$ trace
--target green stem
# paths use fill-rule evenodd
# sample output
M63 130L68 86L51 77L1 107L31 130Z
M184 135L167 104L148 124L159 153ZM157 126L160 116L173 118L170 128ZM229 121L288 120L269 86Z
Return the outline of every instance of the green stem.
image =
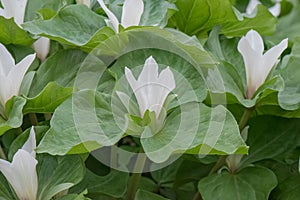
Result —
M44 117L46 121L47 121L51 120L52 116L52 114L50 113L44 113Z
M255 108L247 108L244 112L240 120L239 124L239 128L240 132L245 128L249 120L254 109Z
M38 125L38 121L37 117L35 113L29 113L29 115L30 121L33 126L37 126Z
M7 156L5 154L3 149L1 145L0 146L0 158L6 160L7 160Z
M138 188L139 183L141 178L142 172L143 171L146 160L146 154L145 156L142 146L140 150L140 151L137 157L134 169L135 172L139 172L137 173L132 173L132 176L131 176L128 188L127 197L126 199L129 200L134 200L136 192Z

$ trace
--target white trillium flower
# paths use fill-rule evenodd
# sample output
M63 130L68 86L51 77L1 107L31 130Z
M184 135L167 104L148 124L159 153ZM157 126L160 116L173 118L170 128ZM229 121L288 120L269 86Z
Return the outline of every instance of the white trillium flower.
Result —
M23 24L24 20L25 11L27 3L27 0L1 0L1 1L3 8L4 9L0 8L0 16L2 16L9 19L13 17L16 24L21 27L20 25Z
M247 98L251 98L256 91L265 81L273 66L277 63L278 59L282 53L288 46L288 39L284 39L277 45L268 50L264 55L263 53L264 49L264 45L263 40L259 34L255 30L250 30L246 35L241 38L238 44L238 51L242 54L244 61L246 71L247 83Z
M145 62L144 66L137 80L135 78L132 73L132 72L129 68L125 67L125 75L128 82L134 93L138 103L141 117L144 117L144 115L147 110L154 111L156 115L156 119L158 119L162 109L165 101L168 95L175 87L175 82L173 73L169 67L163 70L158 75L158 65L151 55Z
M50 39L45 37L41 37L36 41L34 42L33 47L36 53L37 53L37 57L43 62L46 58L49 52L50 48Z
M19 90L24 76L26 72L32 63L35 58L35 54L33 54L26 56L23 60L16 64L14 59L9 52L5 47L5 46L0 43L0 100L3 106L4 107L5 107L5 103L11 98L18 95L19 94Z
M27 0L1 0L1 2L4 8L0 8L0 16L4 16L6 18L11 18L13 17L16 24L21 28L23 28L21 26L24 22L24 18L26 6L27 4ZM40 37L33 45L34 50L37 52L37 56L43 61L44 61L49 52L50 46L50 38Z
M125 28L132 26L138 26L142 15L144 10L144 5L143 0L125 0L123 6L122 12L121 23L119 23L119 21L115 15L107 8L103 0L98 0L98 2L107 15L116 33L120 32L119 31L119 26L120 24Z
M36 143L35 134L33 128L31 128L29 136L23 147L16 152L11 163L5 160L0 159L0 170L6 178L14 190L16 194L20 200L36 200L38 187L38 179L36 170L36 166L38 162L35 158L35 153L34 149L36 148Z
M258 5L262 3L258 0L250 0L248 5L246 9L246 13L249 15L253 14L255 10L257 6ZM268 9L271 14L275 17L278 17L280 14L281 10L281 6L280 1L282 0L277 0L274 6L273 6Z

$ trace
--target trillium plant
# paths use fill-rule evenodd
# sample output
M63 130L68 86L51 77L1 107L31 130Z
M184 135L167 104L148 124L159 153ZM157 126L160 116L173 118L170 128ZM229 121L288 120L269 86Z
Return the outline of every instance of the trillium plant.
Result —
M0 199L7 200L217 200L298 200L300 195L300 151L300 81L300 0L93 0L0 0Z

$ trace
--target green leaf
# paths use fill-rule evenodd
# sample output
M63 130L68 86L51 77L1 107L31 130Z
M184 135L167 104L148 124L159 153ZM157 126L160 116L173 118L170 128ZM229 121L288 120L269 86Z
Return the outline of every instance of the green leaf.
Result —
M17 128L21 126L23 121L23 115L22 110L25 104L26 104L26 100L24 98L17 96L15 96L6 103L5 116L5 118L2 114L0 117L0 135L4 134L7 131L13 128Z
M249 126L250 126L248 134L247 144L251 147L249 151L249 155L244 157L240 164L246 166L252 163L265 159L271 159L275 157L290 151L294 149L298 144L298 134L300 126L299 125L299 119L288 119L276 117L266 116L259 116L250 121ZM272 126L269 125L272 124Z
M181 160L177 160L164 168L151 172L151 176L160 187L166 187L173 188L173 183L177 174L178 170L181 165L183 161L183 160L179 159Z
M272 189L276 187L277 183L276 177L272 171L268 169L263 167L256 166L254 167L248 167L243 169L236 174L231 174L226 171L221 172L223 173L212 175L200 180L198 187L203 199L210 200L218 199L227 200L237 199L242 200L267 200L270 193Z
M89 195L98 195L102 194L117 198L120 198L124 196L126 192L129 178L129 174L127 173L120 172L116 171L113 171L105 176L99 176L95 174L88 170L87 171L85 177L79 184L71 189L71 192L76 192L76 193L80 192L84 189L82 188L87 188L88 190Z
M41 153L46 152L55 155L64 155L67 153L83 153L94 150L102 146L109 146L115 144L123 136L123 132L117 125L114 120L114 117L111 111L110 104L105 99L103 94L90 90L85 90L73 94L73 97L68 99L56 109L50 123L51 127L37 148L37 151Z
M168 2L169 1L163 0L145 0L144 3L144 11L141 17L141 19L139 25L140 26L156 26L163 27L167 24L168 18L168 10L177 10L175 5Z
M152 193L147 191L142 190L138 190L135 196L134 200L168 200L168 199L161 196L157 194Z
M23 30L17 25L15 23L13 19L7 19L2 16L0 16L0 31L1 29L0 36L0 42L3 44L8 45L6 44L25 45L31 45L34 41L27 32Z
M61 8L74 2L72 1L74 0L54 0L56 1L50 0L28 0L27 2L24 19L25 22L30 21L36 19L36 15L42 10L48 10L49 13L55 12L59 10Z
M294 42L297 36L298 37L299 37L300 25L298 20L300 16L300 5L298 1L285 1L288 3L292 3L293 5L291 12L284 16L280 17L279 17L275 34L272 34L274 35L267 37L274 43L278 43L284 39L285 38L289 38L289 42Z
M300 108L300 94L299 85L300 87L299 80L300 72L299 65L298 65L300 61L300 37L299 37L295 39L295 42L293 46L292 53L284 58L283 65L284 66L280 71L280 73L284 79L285 83L285 85L284 90L279 92L278 96L278 100L281 107L286 110L295 110Z
M80 156L73 156L55 157L47 155L38 155L37 159L38 161L37 169L39 186L38 191L38 200L50 200L53 196L62 191L66 190L80 182L84 176L85 172L85 167L83 162Z
M11 161L15 153L20 149L21 149L24 144L27 140L29 136L30 130L30 128L28 128L14 140L11 144L9 148L7 159ZM45 133L49 128L48 126L34 126L34 132L35 130L37 144L38 144L40 140L43 136Z
M92 11L85 5L70 5L63 8L52 18L48 20L37 20L25 23L24 25L24 29L35 35L45 36L64 44L79 46L83 46L89 42L93 36L99 40L100 37L97 34L102 27L105 26L104 17L98 15Z
M144 150L148 157L155 162L162 162L169 158L174 153L182 152L193 154L232 154L236 153L243 154L247 153L247 149L248 149L240 135L237 123L232 115L227 109L222 106L218 106L214 108L209 108L202 104L194 103L188 103L182 105L171 113L167 118L164 126L161 131L150 137L145 134L152 134L147 132L147 128L142 135L141 140Z
M33 98L27 98L27 101L23 109L23 113L49 113L54 112L55 109L64 101L69 97L70 97L74 89L70 87L68 88L61 87L61 86L54 82L50 82L44 89L40 94Z
M44 89L50 82L55 82L59 85L63 87L73 87L76 76L78 71L84 62L87 55L81 51L77 50L60 50L51 56L44 62L42 64L37 71L35 76L32 82L30 91L27 97L33 98L40 94Z
M1 173L0 176L0 199L3 200L11 200L16 198L13 191L12 191L10 186L6 179L5 178Z
M173 22L177 28L187 34L192 35L206 36L208 31L210 31L214 26L218 25L222 25L221 33L231 37L236 36L241 36L245 34L248 30L252 29L256 30L262 34L271 34L275 31L275 27L276 19L269 13L267 8L261 5L258 5L258 10L256 16L252 18L237 16L242 14L236 14L237 10L232 6L229 0L217 0L213 1L207 0L177 0L176 5L179 11L172 18ZM220 9L220 5L222 5L222 9Z
M69 194L62 197L57 200L91 200L83 195L87 194L87 191L85 191L83 192L82 193L78 195L79 194Z

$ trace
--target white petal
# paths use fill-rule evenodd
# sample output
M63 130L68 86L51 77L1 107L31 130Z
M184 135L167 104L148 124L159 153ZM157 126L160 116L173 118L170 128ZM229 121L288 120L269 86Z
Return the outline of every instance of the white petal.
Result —
M272 13L273 16L278 17L280 14L281 10L281 6L280 2L277 2L276 4L268 9L270 13Z
M37 54L33 54L26 56L23 60L19 62L16 66L12 67L11 71L9 72L8 77L9 79L14 81L12 86L11 87L14 93L14 95L18 95L21 84L24 76L26 72L34 60L36 55Z
M36 141L35 132L33 127L31 127L28 139L27 140L24 144L22 148L24 150L31 154L31 156L35 158L35 151L34 151L36 147Z
M0 75L7 76L8 76L9 72L15 64L15 60L14 59L11 55L9 51L7 50L5 46L0 43Z
M144 11L144 5L143 0L125 0L123 6L122 16L121 21L121 25L125 28L132 26L138 26L142 15Z
M16 193L19 199L25 199L36 200L37 191L38 187L37 176L36 170L37 160L31 156L28 152L21 149L19 149L14 156L11 164L6 161L0 160L0 169Z
M133 91L135 91L137 88L138 87L137 82L135 78L132 73L132 72L129 68L125 67L125 75L128 82Z
M258 4L260 4L262 3L258 0L250 0L246 9L246 13L249 15L253 13L255 10Z
M254 93L259 86L261 85L264 80L264 70L262 60L262 54L251 47L251 45L245 36L239 41L238 46L238 51L242 54L246 71L247 85L247 98L251 98Z
M139 83L141 81L146 84L150 83L154 81L158 80L158 65L156 61L154 60L152 56L150 56L150 57L146 59L144 66L138 78Z
M166 88L168 90L171 92L176 86L174 77L173 73L169 67L165 68L167 69L162 70L159 76L159 80L161 81L161 85L162 83Z
M252 49L261 54L263 53L264 49L264 44L263 40L259 34L259 33L254 30L249 30L251 31L248 31L245 37L247 41L248 41Z
M24 19L25 11L27 3L27 0L1 0L2 4L6 13L6 17L9 18L14 17L14 21L20 26L22 23L23 25Z
M14 95L12 90L10 89L12 84L12 81L10 80L5 76L0 75L0 97L1 103L4 109L6 101L10 99L10 97L12 97Z
M275 64L282 53L287 47L288 45L288 39L285 39L282 41L277 45L273 47L266 52L263 57L264 67L265 65L265 72L267 78L267 74L268 75L272 68Z
M125 67L125 74L128 81L135 94L139 107L141 116L143 117L146 110L154 111L156 114L156 118L158 118L164 103L168 95L175 87L175 82L173 74L169 67L163 70L159 76L158 71L158 65L151 55L145 62L144 66L139 76L137 82L130 71Z
M106 6L103 0L98 0L98 2L102 8L105 12L111 22L116 33L120 32L119 31L119 22L117 18Z
M44 61L47 56L49 52L50 46L50 39L45 37L42 37L40 38L36 41L35 42L33 45L33 47L36 53L37 53L37 57L42 61Z

